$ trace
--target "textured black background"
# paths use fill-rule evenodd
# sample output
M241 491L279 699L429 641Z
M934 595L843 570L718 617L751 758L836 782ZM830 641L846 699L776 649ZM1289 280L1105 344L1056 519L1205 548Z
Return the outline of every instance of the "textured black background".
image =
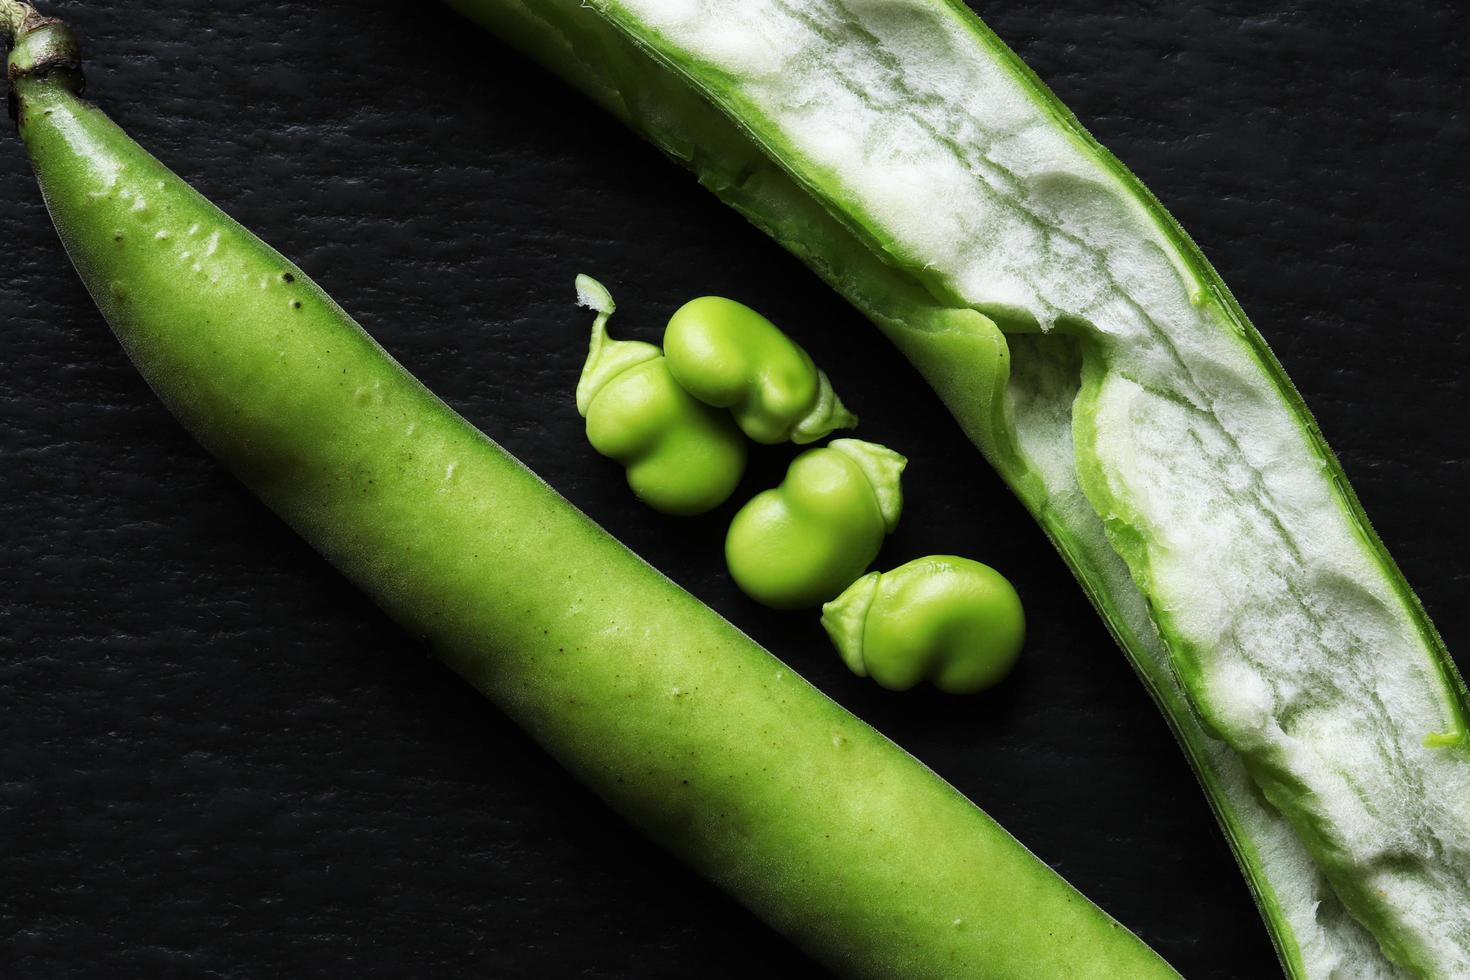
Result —
M1269 977L1274 955L1219 832L1166 728L1056 556L918 379L853 311L680 171L545 74L435 5L359 0L98 0L55 4L85 39L93 97L168 164L306 268L424 381L622 539L975 798L1041 856L1193 977ZM623 826L478 697L432 661L188 441L131 370L65 262L14 139L0 148L0 968L4 976L266 976L715 977L816 972L775 934ZM1303 390L1383 535L1461 659L1470 642L1465 569L1467 358L1466 20L1459 2L990 0L981 13L1181 218L1224 274ZM571 308L571 276L593 272L615 289L621 332L651 339L678 302L704 291L744 298L800 337L865 420L863 433L910 455L908 511L881 564L939 550L974 555L1010 573L1028 603L1033 635L1022 667L1000 690L969 700L884 693L844 672L811 615L766 613L741 597L725 578L719 544L733 504L703 520L673 522L634 505L615 466L586 447L570 396L585 348L586 315ZM760 452L741 497L778 479L789 452Z

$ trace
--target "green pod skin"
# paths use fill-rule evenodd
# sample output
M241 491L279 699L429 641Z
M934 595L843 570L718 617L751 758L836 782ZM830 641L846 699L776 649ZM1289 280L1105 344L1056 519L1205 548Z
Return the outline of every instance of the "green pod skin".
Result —
M725 502L738 484L747 460L746 443L729 416L690 396L673 378L668 359L651 343L611 340L605 326L616 308L608 291L590 276L577 276L578 302L596 311L588 355L576 393L577 410L585 417L588 440L598 452L625 465L627 482L637 497L653 509L676 516L689 516L707 512Z
M822 623L846 664L857 676L868 676L885 688L906 691L925 679L947 694L971 694L990 688L1011 673L1024 643L1025 623L1021 600L1009 581L991 567L969 559L949 555L920 558L887 572L868 573L823 608Z
M538 740L546 750L626 817L833 969L857 977L1174 977L1155 954L1063 881L965 798L614 540L416 381L295 266L222 213L76 95L66 70L48 71L33 20L15 20L21 36L11 61L18 122L51 215L81 277L138 369L187 428L341 571ZM0 25L16 4L0 0Z
M901 476L907 459L885 447L855 439L839 439L822 448L805 451L793 461L782 484L755 496L734 516L726 538L726 562L737 585L754 600L775 609L808 608L833 598L863 573L877 556L885 536L896 527L902 508Z
M818 441L837 429L853 428L858 420L838 399L825 373L817 369L808 353L766 318L742 303L721 297L705 296L689 301L672 315L664 333L664 350L672 375L685 390L707 404L730 409L735 421L749 438L761 444L793 443L806 444Z

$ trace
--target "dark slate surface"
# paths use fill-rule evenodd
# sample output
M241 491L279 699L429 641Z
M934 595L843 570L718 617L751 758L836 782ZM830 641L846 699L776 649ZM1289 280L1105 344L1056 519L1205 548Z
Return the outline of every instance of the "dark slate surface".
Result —
M1058 559L917 379L862 321L783 253L591 106L438 7L390 0L174 0L162 6L99 0L54 4L85 37L94 96L147 147L304 266L421 378L624 540L948 778L1191 977L1268 977L1273 953L1205 803L1162 722ZM812 966L750 916L626 829L493 710L431 660L187 440L131 370L67 266L14 140L0 150L0 507L0 975L21 977L260 976L722 977L812 974ZM1302 388L1386 539L1454 649L1470 649L1465 573L1467 357L1466 18L1455 0L1155 2L991 0L987 18L1176 212L1220 268ZM1022 667L1001 690L970 700L888 695L845 674L810 616L765 613L740 597L724 576L719 546L730 511L679 524L634 506L615 468L585 447L571 400L587 319L570 306L572 274L585 269L615 287L623 332L649 338L683 298L718 291L748 300L800 337L865 417L865 433L911 455L909 510L882 563L937 550L973 554L1012 574L1029 606L1034 635ZM746 490L775 481L789 454L761 452Z

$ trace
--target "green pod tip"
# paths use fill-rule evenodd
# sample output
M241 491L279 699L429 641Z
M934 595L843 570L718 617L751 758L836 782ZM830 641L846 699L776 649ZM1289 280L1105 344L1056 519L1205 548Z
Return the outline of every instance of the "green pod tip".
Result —
M13 47L7 59L6 75L10 83L8 107L12 119L20 126L24 121L24 89L30 81L43 79L80 96L85 87L80 48L70 28L60 20L42 16L32 5L15 0L0 0L0 36Z

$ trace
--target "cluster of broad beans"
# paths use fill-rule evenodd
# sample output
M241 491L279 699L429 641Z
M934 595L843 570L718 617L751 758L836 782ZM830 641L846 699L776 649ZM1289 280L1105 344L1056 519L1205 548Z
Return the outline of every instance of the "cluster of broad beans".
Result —
M880 444L840 437L796 456L781 483L754 496L733 516L724 546L730 574L742 591L756 601L776 609L822 608L822 622L847 667L889 689L905 690L925 680L950 693L972 693L993 685L1011 671L1025 638L1021 600L1007 579L986 564L953 555L926 556L885 572L867 572L902 515L904 456ZM748 443L811 445L858 423L805 350L758 312L731 299L709 296L692 299L671 315L661 346L609 338L606 325L615 308L609 291L588 276L577 277L578 301L596 312L588 355L575 398L593 448L624 465L631 490L648 506L671 515L700 515L724 503L739 485L748 457Z

